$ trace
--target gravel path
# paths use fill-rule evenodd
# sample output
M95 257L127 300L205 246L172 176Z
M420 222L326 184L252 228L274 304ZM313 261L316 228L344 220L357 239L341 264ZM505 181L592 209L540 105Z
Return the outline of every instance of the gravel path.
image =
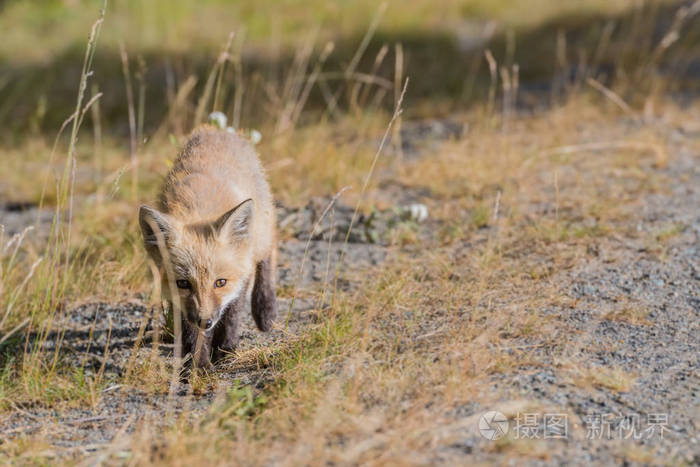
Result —
M623 457L644 464L663 457L670 464L700 464L700 442L697 431L700 414L700 154L682 144L662 174L674 182L668 192L644 195L633 208L631 225L612 236L600 236L585 259L551 278L574 304L545 310L554 317L560 343L554 350L532 353L538 364L494 377L492 404L471 403L440 415L443 424L433 435L434 443L424 462L450 465L483 462L509 463L513 455L478 433L481 414L496 409L511 418L528 411L539 415L531 428L545 447L529 447L528 464L618 464ZM68 452L90 453L100 449L122 431L133 429L140 420L162 420L165 413L191 410L193 416L206 410L219 391L207 391L187 398L189 389L181 385L175 395L149 394L109 384L93 409L60 409L18 408L0 422L0 430L7 435L43 434ZM280 229L288 239L280 244L279 286L286 291L296 286L300 291L289 316L289 326L264 335L256 331L248 312L244 321L240 347L242 351L298 335L313 318L320 291L328 286L342 249L344 235L353 210L339 203L334 212L334 230L326 219L309 241L309 232L330 200L317 198L301 209L279 208ZM116 380L128 367L136 336L143 323L149 331L151 311L136 297L133 302L116 304L96 303L81 305L68 314L62 348L74 353L89 371L98 371L103 364L106 377ZM405 220L406 212L399 209L359 218L350 237L339 287L353 288L358 274L381 263L395 251L387 246L392 226ZM574 372L586 365L620 369L633 376L630 389L623 391L583 384ZM403 151L410 157L417 157L420 139L454 138L467 129L448 121L413 125L418 133L405 135ZM234 365L219 384L228 387L237 381L256 386L265 381L266 371L253 365ZM0 223L8 223L10 232L19 232L29 219L36 219L37 211L12 206L0 213ZM567 436L560 439L545 439L544 413L566 415ZM414 196L388 182L383 194L399 203L413 202L425 194ZM649 416L656 417L665 431L631 443L626 439L648 427ZM673 229L661 252L648 242L649 236L667 231ZM620 303L630 303L629 315L616 318L610 314L620 310ZM284 318L289 309L290 297L283 291L280 309ZM596 422L611 432L599 437L590 431ZM298 269L305 256L303 274ZM510 430L518 429L511 419Z
M645 195L630 208L630 221L617 235L603 236L590 247L586 259L549 279L567 294L569 305L545 310L554 317L555 346L531 351L533 365L494 377L490 405L470 404L458 408L445 416L445 427L436 436L440 441L428 462L445 464L482 462L504 464L512 462L514 452L522 451L530 461L518 461L516 465L630 465L700 465L700 459L700 266L700 153L686 144L677 146L678 151L669 166L659 171L671 182L668 192ZM507 443L484 439L479 430L481 416L488 411L500 411L508 417L511 436L518 436L509 449ZM588 367L620 370L631 377L631 386L624 391L603 387L592 382L597 375L577 372ZM557 413L566 418L567 436L556 440L557 431L546 426L547 421L555 422ZM539 340L523 340L524 347L538 348ZM662 244L649 240L665 234L669 236Z
M371 219L358 216L348 243L344 246L344 237L354 209L340 204L333 208L332 225L330 215L321 219L313 236L308 235L331 200L319 199L300 209L279 208L280 223L291 238L279 244L278 286L284 289L298 289L293 307L291 297L282 295L279 299L280 318L276 329L268 333L258 332L248 309L244 311L239 352L295 337L314 319L314 310L323 309L324 303L319 301L322 290L332 288L336 265L345 247L344 266L339 277L338 286L344 289L354 288L357 275L384 261L388 250L383 240L395 212L379 213ZM160 424L167 413L179 413L186 409L194 417L204 412L229 387L239 384L261 386L266 377L266 370L252 365L222 363L218 388L192 395L190 385L180 384L175 394L152 394L115 384L108 385L102 392L99 403L91 409L51 409L18 407L0 422L0 431L9 436L24 435L42 435L68 454L76 450L84 454L103 448L120 432L132 429L142 422L150 420ZM140 328L146 332L136 358L146 359L151 349L155 313L140 297L125 303L88 303L70 310L62 323L58 327L63 331L51 333L42 347L51 352L59 341L63 353L71 355L68 360L93 375L103 369L106 380L116 381L128 372L135 349ZM40 212L34 206L10 207L0 215L0 222L9 225L8 233L20 233L26 225L34 223ZM172 353L172 344L159 344L162 355ZM369 236L380 242L370 244Z

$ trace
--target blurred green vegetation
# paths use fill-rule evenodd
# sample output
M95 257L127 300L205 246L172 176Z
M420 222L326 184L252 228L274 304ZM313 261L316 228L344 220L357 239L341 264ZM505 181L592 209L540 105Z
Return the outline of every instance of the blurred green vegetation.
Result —
M381 6L376 0L238 0L109 0L107 4L107 21L101 40L103 47L114 48L122 41L134 52L211 52L219 49L231 31L243 32L254 46L295 47L311 30L318 29L322 39L335 39L363 34ZM575 2L547 0L413 0L409 2L393 0L386 2L385 20L378 27L379 33L404 35L408 34L457 33L467 22L477 20L497 21L507 28L531 27L557 16L620 13L632 3L628 0L582 0ZM0 21L0 30L4 31L0 51L2 59L24 62L50 59L73 47L83 45L87 30L103 4L102 0L47 0L32 2L10 0L5 2Z
M576 78L594 77L607 85L618 84L627 90L649 92L653 87L646 65L674 20L680 1L581 0L573 3L550 0L430 0L398 1L280 0L234 1L212 0L112 0L107 3L106 18L98 46L90 90L103 93L99 103L103 134L128 138L127 102L120 44L126 49L135 96L143 98L143 123L145 137L160 128L179 135L194 125L196 109L217 58L234 32L228 60L222 72L217 106L242 127L279 127L292 100L300 96L287 93L311 76L317 66L320 74L311 86L298 123L314 123L324 116L392 109L400 82L410 76L406 107L408 116L436 116L457 111L487 99L494 86L501 91L504 70L517 80L523 105L545 105ZM0 135L5 147L39 134L54 135L73 107L87 35L103 3L99 0L50 0L35 2L7 0L0 7ZM665 73L674 77L674 86L697 87L700 26L699 15L684 26L680 40L657 58L673 65L654 69L654 74ZM484 58L486 49L494 53L495 76ZM173 105L178 93L191 84L178 106ZM175 113L179 124L163 123ZM333 43L332 52L322 61L329 42ZM527 93L537 93L536 99L528 99ZM212 111L213 99L204 106ZM350 67L361 76L350 76Z

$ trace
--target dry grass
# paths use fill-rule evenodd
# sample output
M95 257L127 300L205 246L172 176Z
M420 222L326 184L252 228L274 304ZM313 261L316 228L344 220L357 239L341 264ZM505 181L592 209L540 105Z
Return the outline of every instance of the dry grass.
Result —
M613 368L601 366L592 366L568 362L562 366L571 375L573 384L581 387L590 389L595 388L601 388L617 392L627 392L633 387L637 376L630 373L620 368Z
M14 437L0 445L0 460L40 463L86 458L114 463L178 465L230 463L231 455L250 464L401 464L431 462L426 450L452 438L461 427L449 413L467 403L500 404L519 399L517 394L492 390L499 380L547 367L575 388L624 392L635 386L636 376L621 368L596 367L572 357L588 336L572 328L563 316L577 302L557 281L567 271L583 263L598 240L628 234L628 221L643 194L663 192L669 181L657 170L670 162L667 128L698 117L695 109L683 109L661 95L635 96L629 105L618 96L633 92L626 85L585 87L583 76L564 99L542 112L518 115L511 107L498 112L496 104L515 88L492 82L493 98L458 116L470 129L461 139L439 143L428 157L402 161L381 154L365 200L360 190L374 162L376 145L390 116L378 106L305 125L292 118L294 131L280 131L280 117L267 122L259 148L278 199L289 205L301 205L312 196L334 194L347 185L354 188L346 200L364 210L381 203L381 181L397 181L407 190L427 190L432 235L422 238L415 227L400 225L393 233L390 259L350 291L335 291L332 304L300 335L265 348L248 350L226 364L226 369L264 368L267 376L260 388L233 384L218 375L194 375L189 382L189 396L218 393L212 407L201 417L186 409L159 419L130 420L116 438L96 454L64 450L43 440L42 434ZM141 199L152 199L184 135L164 130L126 150L118 138L78 139L78 119L71 138L59 140L55 154L67 153L65 160L46 163L53 147L44 137L26 138L20 145L3 149L14 175L2 179L3 197L43 200L61 215L71 212L71 221L55 223L47 248L29 240L0 238L0 306L0 413L19 413L29 406L60 411L98 406L108 383L162 397L171 390L172 361L144 348L125 374L115 380L65 364L63 353L32 350L33 341L23 330L36 332L38 343L60 328L67 307L82 301L148 294L149 277L136 228L135 207ZM299 54L298 81L274 114L304 107L304 85L317 86L310 55ZM400 14L393 3L386 14L404 28L427 27L463 4L456 2L424 19L430 2ZM546 445L507 439L490 449L511 458L549 459ZM644 309L622 301L619 308L594 319L649 325ZM684 230L674 223L647 240L663 246ZM196 101L207 107L216 82L214 71L200 101L183 91L190 114ZM515 7L473 5L487 16L500 8L507 12L502 21L514 22ZM31 14L31 7L13 2L2 22ZM186 128L190 117L162 124L167 128ZM647 452L622 453L623 458L645 461ZM182 102L174 98L169 116L177 119ZM366 24L365 14L358 8L352 24ZM163 31L156 29L143 47L154 44ZM295 31L299 26L292 17L281 29ZM84 92L90 69L88 60L80 87ZM181 5L172 14L185 16L192 11ZM76 112L85 115L88 105L78 100ZM508 70L500 69L501 81L511 83ZM324 2L334 15L341 6ZM632 112L632 124L618 123ZM197 14L212 15L207 7ZM341 85L358 86L352 79Z
M642 305L636 304L630 304L628 305L624 305L618 309L607 313L603 318L612 321L617 321L635 325L645 325L647 326L653 324L648 318L649 313Z
M495 162L485 174L468 166L458 169L494 181L501 186L500 214L489 211L489 222L497 231L472 231L471 237L486 241L460 254L463 236L412 260L400 255L355 294L339 295L334 308L322 316L321 323L296 341L267 351L266 359L275 382L264 391L265 403L243 410L244 416L234 416L242 403L225 401L191 431L177 424L156 442L161 448L154 456L146 441L144 451L132 450L133 461L169 464L174 461L192 462L204 458L216 459L216 452L236 452L257 464L283 459L293 464L313 461L348 462L405 462L429 444L444 421L434 415L468 402L490 400L480 392L493 377L544 364L534 351L545 348L556 353L564 351L557 336L567 328L558 318L537 311L568 304L566 294L546 279L584 259L585 245L607 231L596 231L590 235L543 234L541 229L562 228L578 218L589 218L588 204L608 207L595 210L600 219L613 219L624 206L608 197L618 194L596 189L596 182L578 185L575 178L560 177L558 214L553 186L546 190L535 174L569 168L576 160L555 161L545 157L525 169L521 165L552 144L534 120L528 119L522 123L515 121L508 135L486 129L479 132L480 156ZM578 369L573 384L627 391L635 379L622 370ZM529 442L500 447L498 452L547 459L546 449ZM462 205L452 206L455 195L444 195L447 205L430 211L447 217L466 216ZM433 180L425 176L416 184L413 172L425 174L427 167L421 160L407 170L403 182L420 186ZM634 165L640 162L638 154L623 153L618 156L634 163L611 162L620 168L630 167L619 176L635 179ZM524 153L516 149L525 137L520 131L542 135L540 146ZM565 117L553 132L566 143L578 134ZM594 177L611 164L610 157L576 173ZM432 164L449 163L454 156L451 142L432 159ZM548 216L531 217L532 199L552 207ZM548 263L547 273L532 274L533 264ZM139 435L148 439L156 435L145 425ZM607 117L590 109L592 121L598 122ZM503 165L498 164L497 154L503 156ZM475 195L462 194L461 201Z

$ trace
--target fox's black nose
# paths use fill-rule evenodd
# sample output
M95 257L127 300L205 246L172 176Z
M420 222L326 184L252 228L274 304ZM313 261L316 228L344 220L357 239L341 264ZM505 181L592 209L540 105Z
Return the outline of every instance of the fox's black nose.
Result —
M212 323L212 320L210 319L209 318L206 322L206 327L207 329L211 327Z

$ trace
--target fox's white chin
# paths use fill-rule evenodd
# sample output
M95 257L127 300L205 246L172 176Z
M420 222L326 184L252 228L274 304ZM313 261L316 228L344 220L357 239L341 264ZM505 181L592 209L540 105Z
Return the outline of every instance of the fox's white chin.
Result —
M238 299L243 289L244 281L240 281L235 284L231 292L224 297L222 304L217 312L216 317L212 319L212 323L208 328L204 329L205 333L210 334L216 326L222 317L227 308L234 302Z

